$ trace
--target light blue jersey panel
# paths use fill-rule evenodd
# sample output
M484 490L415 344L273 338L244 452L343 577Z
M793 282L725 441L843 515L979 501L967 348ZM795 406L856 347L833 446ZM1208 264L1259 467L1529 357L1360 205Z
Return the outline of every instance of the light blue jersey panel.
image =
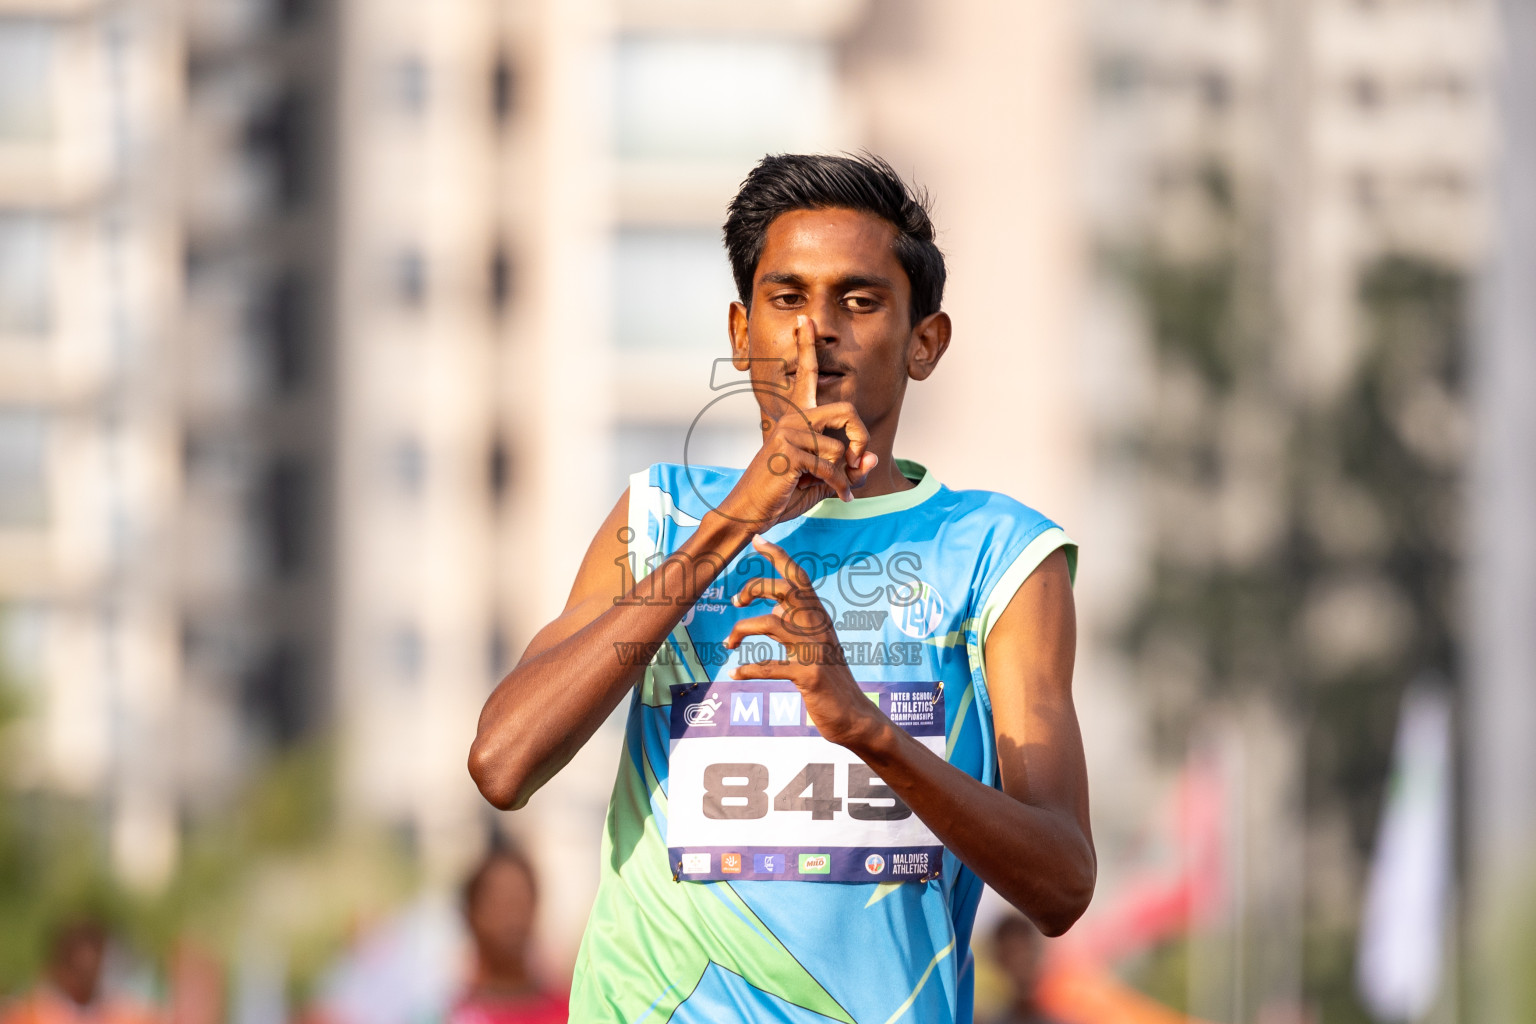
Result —
M575 986L577 1005L614 1007L607 1019L716 1020L720 1006L732 1006L733 1019L775 1021L846 1019L859 1024L968 1024L972 1018L971 930L982 889L981 881L946 850L935 878L898 882L763 880L671 881L679 872L665 851L672 687L698 684L728 699L733 688L751 687L728 678L741 653L722 646L736 620L764 613L764 603L737 610L729 600L750 577L776 575L767 561L749 547L730 563L656 656L633 700L625 752L609 815L610 843L597 905L583 945ZM942 745L946 760L990 786L999 784L983 650L987 633L1018 588L1048 554L1063 547L1075 571L1076 547L1056 524L1008 497L985 491L951 491L916 464L897 460L915 488L846 504L834 499L764 533L804 566L832 615L851 671L858 682L942 685L944 715ZM659 464L631 479L630 518L638 577L674 551L739 480L741 470ZM686 969L661 961L642 946L668 941L701 949ZM684 888L663 912L643 890L657 879ZM626 991L657 996L642 1016L623 1009ZM599 976L626 972L622 986ZM625 928L599 927L599 922L621 920Z

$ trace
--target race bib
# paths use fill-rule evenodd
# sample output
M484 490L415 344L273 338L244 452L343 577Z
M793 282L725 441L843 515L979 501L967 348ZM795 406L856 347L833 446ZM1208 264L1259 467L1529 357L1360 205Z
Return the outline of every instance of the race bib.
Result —
M943 844L854 753L823 738L807 714L799 690L787 680L724 685L672 685L667 834L671 865L678 878L686 880L780 880L862 882L921 880L938 876ZM941 687L930 683L860 683L861 689L896 723L940 757L944 756L944 707Z

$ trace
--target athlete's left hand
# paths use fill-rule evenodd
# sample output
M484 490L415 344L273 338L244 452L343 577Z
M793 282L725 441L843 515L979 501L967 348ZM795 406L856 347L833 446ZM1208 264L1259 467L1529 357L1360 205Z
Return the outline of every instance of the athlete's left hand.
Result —
M727 649L735 649L746 636L765 636L779 641L784 646L787 659L742 664L731 671L734 679L784 679L794 682L802 695L808 713L825 739L846 746L882 716L878 708L861 692L848 667L828 610L816 593L808 573L782 549L758 535L753 538L754 548L771 562L782 578L759 577L748 580L732 599L738 607L760 600L773 600L777 604L772 613L738 621L724 642Z

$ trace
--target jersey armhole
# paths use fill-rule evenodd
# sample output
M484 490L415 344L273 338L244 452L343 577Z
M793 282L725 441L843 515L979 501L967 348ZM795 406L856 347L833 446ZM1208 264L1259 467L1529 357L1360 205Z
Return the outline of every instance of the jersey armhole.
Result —
M657 539L652 536L651 521L654 516L659 523L661 510L653 492L660 489L654 487L651 481L652 474L650 469L645 469L630 475L627 519L630 535L628 542L628 553L633 556L632 569L636 583L649 571L648 561L656 554Z
M990 724L991 708L986 676L985 647L992 628L1025 581L1047 556L1059 548L1063 549L1068 562L1069 580L1075 582L1078 547L1061 528L1053 525L1042 531L1029 542L999 578L985 598L975 621L976 646L970 653L977 700Z
M654 466L631 475L629 488L628 527L631 532L628 544L634 580L637 584L651 573L654 564L667 545L668 525L697 526L700 520L678 509L670 491L652 480L662 476ZM666 651L659 650L637 684L640 701L649 706L665 706L671 703L670 682L706 682L711 677L702 664L686 627L678 623L665 641Z

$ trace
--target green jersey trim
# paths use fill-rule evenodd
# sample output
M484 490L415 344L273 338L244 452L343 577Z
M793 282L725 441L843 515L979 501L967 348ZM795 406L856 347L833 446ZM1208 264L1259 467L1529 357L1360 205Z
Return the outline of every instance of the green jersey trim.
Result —
M932 958L910 994L891 1016L887 1020L884 1024L894 1024L907 1014L931 976L935 968L955 950L956 939L952 938L950 942Z
M1053 526L1043 531L1026 545L1024 549L999 579L988 596L977 618L976 631L978 646L972 657L976 665L985 674L985 643L994 625L1025 581L1046 557L1058 548L1066 548L1070 576L1075 579L1076 545L1061 528Z
M917 506L937 493L940 487L939 481L922 464L899 458L894 461L904 476L917 482L915 487L903 491L845 502L838 498L826 498L804 514L809 518L852 520L863 519L906 510Z
M854 1019L727 882L680 883L654 866L667 863L662 821L654 814L626 813L610 820L602 838L602 860L606 877L596 899L577 961L570 1015L572 1021L623 1020L646 1024L667 1020L690 995L712 962L738 975L758 990L842 1024L855 1024ZM643 753L639 757L644 773L628 770L638 755L626 739L611 803L637 811L652 804L651 794L661 786ZM645 951L643 959L620 970L598 950L612 947L607 935L627 935ZM668 932L672 922L689 922L685 932Z
M1061 528L1053 525L1042 531L1029 542L999 579L985 599L982 608L972 621L975 630L968 639L967 654L973 670L975 697L982 723L982 743L988 750L987 759L988 767L982 781L989 785L997 783L993 731L992 712L985 658L986 641L994 625L1024 582L1046 557L1058 548L1064 548L1068 558L1069 577L1075 580L1076 546ZM952 740L947 757L953 751Z

